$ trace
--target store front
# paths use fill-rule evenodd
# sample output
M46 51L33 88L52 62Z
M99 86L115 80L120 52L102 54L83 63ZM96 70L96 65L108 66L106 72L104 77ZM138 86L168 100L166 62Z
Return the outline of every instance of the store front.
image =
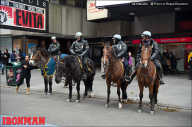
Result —
M0 49L3 53L5 50L6 49L8 49L9 52L11 52L13 47L12 46L12 37L10 36L0 36Z

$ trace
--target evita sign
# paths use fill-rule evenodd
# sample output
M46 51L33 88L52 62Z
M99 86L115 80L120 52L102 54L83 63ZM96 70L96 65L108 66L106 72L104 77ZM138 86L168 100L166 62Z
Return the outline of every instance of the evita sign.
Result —
M46 0L1 0L0 7L0 28L15 29L25 30L29 31L38 32L48 32L48 1Z

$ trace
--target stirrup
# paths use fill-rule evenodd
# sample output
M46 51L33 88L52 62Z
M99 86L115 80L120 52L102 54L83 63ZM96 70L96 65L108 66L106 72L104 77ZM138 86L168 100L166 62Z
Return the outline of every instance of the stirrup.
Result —
M161 86L162 85L166 83L161 79L159 81Z

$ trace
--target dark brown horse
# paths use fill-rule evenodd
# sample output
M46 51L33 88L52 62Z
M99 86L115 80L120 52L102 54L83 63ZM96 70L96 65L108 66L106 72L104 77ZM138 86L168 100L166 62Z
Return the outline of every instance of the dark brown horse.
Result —
M144 87L148 87L149 89L150 106L150 113L153 114L154 114L154 104L157 104L157 96L159 85L159 80L157 75L156 68L155 64L150 59L152 51L152 47L150 45L148 46L142 46L141 57L141 63L137 70L137 75L138 83L140 91L139 97L140 97L139 107L138 112L141 112L142 110L142 103L143 93Z
M106 65L105 70L106 75L105 75L107 87L107 104L104 106L107 107L109 106L110 97L110 93L111 85L112 83L116 83L117 84L117 88L118 100L119 101L118 106L120 108L122 108L122 102L120 96L121 92L120 94L120 88L122 91L123 99L127 99L126 89L128 84L125 82L124 77L124 66L121 59L119 59L114 56L114 52L112 46L104 46L104 51L106 52L103 52L103 57L104 55Z

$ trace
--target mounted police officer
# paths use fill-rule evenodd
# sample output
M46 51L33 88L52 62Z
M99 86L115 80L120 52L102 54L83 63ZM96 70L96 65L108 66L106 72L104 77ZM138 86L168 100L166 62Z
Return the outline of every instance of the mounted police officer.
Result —
M83 66L83 72L82 79L86 79L87 77L88 69L86 63L88 59L88 56L89 46L87 41L83 39L82 34L81 32L77 32L75 35L76 39L72 44L70 48L70 52L72 55L79 56L81 58Z
M136 70L140 64L141 58L141 53L142 45L150 45L152 46L152 50L151 59L154 63L157 69L158 76L160 80L160 84L165 84L163 80L162 79L162 67L160 61L160 51L158 45L151 37L151 32L149 31L144 31L141 35L142 39L140 44L139 47L136 58ZM130 83L134 77L135 77L136 73L135 71L133 74Z
M52 42L49 46L48 51L49 52L51 56L55 56L60 54L60 45L58 41L57 41L55 36L52 36L51 38Z
M113 42L114 46L113 44L112 48L114 52L114 56L115 54L116 58L122 59L123 63L124 63L125 71L125 79L128 80L129 80L129 75L128 77L129 69L130 69L128 65L128 57L127 50L127 46L121 39L121 35L117 34L115 34L112 39L113 39Z

